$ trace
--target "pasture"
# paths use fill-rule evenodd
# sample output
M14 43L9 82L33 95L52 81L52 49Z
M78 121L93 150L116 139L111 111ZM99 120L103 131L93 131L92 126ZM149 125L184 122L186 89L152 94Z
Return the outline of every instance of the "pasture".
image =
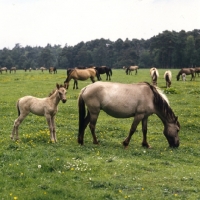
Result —
M176 81L177 69L172 69L172 87L166 90L166 84L163 77L165 70L158 70L160 75L157 81L157 86L164 90L169 100L171 107L178 118L181 126L179 134L180 140L180 148L169 148L168 143L163 134L163 124L156 115L149 116L147 137L152 148L148 149L141 146L142 138L141 123L132 138L128 148L124 149L122 142L128 134L133 119L115 119L101 112L97 122L96 132L100 144L95 146L92 142L92 137L88 126L85 135L85 142L83 146L78 145L77 141L78 127L78 116L77 99L81 88L91 83L90 79L83 81L79 81L79 90L73 90L73 80L70 81L69 88L67 92L67 100L65 104L59 103L56 117L57 143L51 143L49 130L45 118L30 114L25 119L19 128L20 141L11 141L10 136L14 121L17 117L16 102L19 97L30 95L42 98L47 96L54 88L56 83L63 84L66 78L66 70L58 70L57 74L51 74L47 71L36 71L26 72L17 70L16 74L4 73L0 75L0 145L0 199L23 199L30 200L69 199L87 200L98 199L108 200L127 199L188 199L192 200L200 199L200 135L199 131L200 123L200 77L196 77L196 81L189 81L191 77L187 77L187 81ZM110 81L128 83L146 81L151 82L149 69L139 69L137 75L126 75L125 70L114 70ZM105 82L105 74L100 76Z

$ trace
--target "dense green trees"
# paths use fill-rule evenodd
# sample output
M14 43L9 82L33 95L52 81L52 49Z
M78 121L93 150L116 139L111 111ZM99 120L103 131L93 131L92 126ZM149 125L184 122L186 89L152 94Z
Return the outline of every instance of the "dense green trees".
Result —
M124 40L119 39L114 42L107 39L108 40L102 38L86 42L87 43L81 42L74 46L69 46L66 44L63 48L59 45L52 46L48 43L46 47L32 47L30 46L22 47L17 43L12 50L5 48L0 51L0 67L8 67L15 66L19 69L28 68L37 68L43 66L47 67L54 66L58 68L70 68L78 66L83 66L87 67L92 65L99 66L105 65L110 67L121 68L124 66L137 65L141 68L149 68L153 66L160 68L176 68L200 66L200 30L196 29L195 30L187 32L183 30L179 32L171 31L165 31L147 40L141 39L142 40L134 39L130 40L128 39Z

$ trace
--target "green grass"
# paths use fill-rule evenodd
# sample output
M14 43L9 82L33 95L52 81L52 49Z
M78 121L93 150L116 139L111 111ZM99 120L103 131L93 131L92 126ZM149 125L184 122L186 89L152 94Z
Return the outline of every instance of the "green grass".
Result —
M195 81L176 81L177 69L172 70L173 78L172 87L166 90L163 75L165 70L159 70L160 76L158 80L158 85L166 94L173 110L178 117L181 125L180 135L180 147L176 149L168 148L168 144L163 134L163 124L156 115L149 117L148 128L148 140L153 149L146 149L141 146L142 137L141 124L133 136L128 149L124 149L121 143L127 135L133 119L115 119L101 112L97 123L96 131L100 144L96 145L92 144L92 137L88 127L86 130L84 147L77 144L78 122L77 98L80 90L72 90L73 81L70 82L66 104L59 103L59 110L56 116L57 135L58 143L51 144L45 118L30 114L21 125L19 129L20 142L10 140L13 123L17 117L16 102L18 98L27 95L31 95L39 97L45 97L54 89L56 83L63 83L66 77L66 70L58 70L58 74L51 74L47 72L35 71L30 72L19 71L15 74L0 74L0 145L0 199L24 199L28 200L63 199L76 199L80 200L91 199L121 199L188 199L192 200L200 199L200 171L199 167L200 159L200 137L199 130L200 108L200 78L197 77ZM146 81L151 81L148 69L140 69L137 75L127 76L123 70L113 70L112 82L121 82L128 83ZM90 84L90 80L79 82L79 89ZM101 75L104 82L106 75Z

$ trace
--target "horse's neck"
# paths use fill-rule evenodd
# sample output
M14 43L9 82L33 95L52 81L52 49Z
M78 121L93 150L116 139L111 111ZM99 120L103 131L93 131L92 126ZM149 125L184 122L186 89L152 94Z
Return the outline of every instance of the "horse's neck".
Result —
M58 90L57 90L48 98L55 104L53 105L57 106L60 100L58 92Z

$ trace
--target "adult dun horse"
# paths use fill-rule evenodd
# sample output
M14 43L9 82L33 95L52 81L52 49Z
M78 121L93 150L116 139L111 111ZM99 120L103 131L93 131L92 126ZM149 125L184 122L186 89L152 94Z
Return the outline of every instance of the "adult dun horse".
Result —
M166 70L168 71L165 71L164 76L164 78L166 82L166 88L170 87L171 86L172 74L170 70Z
M15 67L11 67L10 70L10 74L12 71L16 73L17 68Z
M157 84L157 78L159 77L159 73L157 69L154 67L150 69L150 74L152 79L152 83L155 87Z
M140 68L137 66L130 66L126 68L126 74L129 75L131 74L132 76L132 71L135 71L135 76L137 74L137 70Z
M52 142L57 142L55 124L55 116L58 110L57 106L60 101L61 100L64 104L66 101L66 86L56 84L56 89L52 91L49 95L49 97L43 98L39 98L31 96L25 96L19 99L17 102L18 117L14 122L13 130L12 131L11 135L11 139L14 139L14 135L16 134L16 139L19 139L18 134L18 130L19 126L27 115L31 112L32 113L39 116L45 116L49 127L50 133L50 138Z
M84 141L84 132L88 124L90 128L93 138L93 143L98 144L97 138L95 132L96 125L97 119L101 110L105 111L109 115L116 118L127 118L134 117L129 133L125 140L124 139L123 144L126 148L128 146L132 136L141 120L142 124L143 137L142 146L149 148L151 148L147 141L147 121L149 116L155 113L159 117L163 123L164 127L164 131L163 132L168 142L170 147L179 147L179 138L178 133L180 126L178 119L175 115L168 103L168 99L160 90L153 86L148 83L128 84L117 83L103 82L97 82L89 85L82 89L78 99L79 115L79 124L78 143L83 145ZM85 104L87 108L87 116L86 111Z
M106 80L111 80L112 73L112 69L106 66L103 66L99 67L95 67L95 68L97 71L99 75L99 76L98 80L102 80L100 76L100 74L106 74Z
M54 73L55 74L56 73L57 75L57 68L55 67L51 67L49 68L49 72L50 74Z
M73 79L74 79L74 83L73 88L74 90L76 86L76 89L78 89L78 80L79 80L83 81L88 79L89 77L94 84L95 80L95 77L96 75L98 79L98 72L93 68L82 69L78 69L74 68L76 69L70 69L68 73L68 75L65 81L63 82L66 83L67 87L68 90L70 80Z
M177 81L181 80L180 79L180 77L184 72L186 75L190 75L191 73L191 80L189 81L195 80L195 69L193 68L182 68L179 72L177 76Z

